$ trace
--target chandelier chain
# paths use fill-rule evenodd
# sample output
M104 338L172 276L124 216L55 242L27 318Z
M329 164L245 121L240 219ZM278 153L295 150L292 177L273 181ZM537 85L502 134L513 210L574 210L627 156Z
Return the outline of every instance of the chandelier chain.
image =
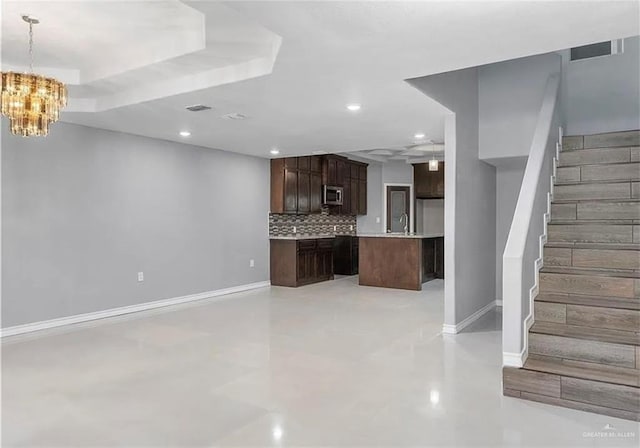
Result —
M29 21L29 46L30 66L30 72L33 73L33 23Z

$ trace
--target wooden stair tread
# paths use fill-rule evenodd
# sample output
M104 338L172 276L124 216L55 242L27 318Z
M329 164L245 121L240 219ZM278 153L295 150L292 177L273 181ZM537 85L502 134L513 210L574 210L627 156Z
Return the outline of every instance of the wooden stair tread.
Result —
M640 346L640 334L633 332L591 327L586 327L546 322L535 322L529 332L534 333L552 335L570 338L587 340L629 345Z
M640 251L640 243L608 243L586 242L576 242L554 241L549 241L545 243L545 247L556 248L590 249L595 250L611 250Z
M565 294L561 293L540 293L536 296L535 301L543 302L567 304L621 309L640 310L640 300L636 298L625 298L589 295Z
M640 273L639 271L619 269L593 268L561 266L544 266L539 272L546 273L563 274L580 275L613 277L630 278L640 278Z
M570 377L587 379L615 384L619 384L636 387L640 387L640 370L581 361L571 360L541 355L535 355L531 354L528 358L524 365L524 369L561 375Z

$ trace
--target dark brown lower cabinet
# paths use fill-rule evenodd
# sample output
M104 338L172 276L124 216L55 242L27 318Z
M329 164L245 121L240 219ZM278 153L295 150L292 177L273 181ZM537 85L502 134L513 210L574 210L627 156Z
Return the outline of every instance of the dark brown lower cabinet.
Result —
M359 250L358 237L349 235L338 235L335 239L333 252L334 274L347 275L354 275L358 274L358 252Z
M444 237L435 238L435 278L444 279Z
M270 254L271 284L275 286L284 286L295 287L333 279L333 238L323 238L319 239L291 240L270 239Z
M444 237L438 237L436 238L422 239L422 276L423 282L436 278L444 279Z

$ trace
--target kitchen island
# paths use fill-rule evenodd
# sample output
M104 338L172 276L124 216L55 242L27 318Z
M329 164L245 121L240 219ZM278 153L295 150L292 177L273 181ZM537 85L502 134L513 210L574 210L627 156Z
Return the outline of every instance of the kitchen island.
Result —
M439 278L444 278L444 234L406 234L388 233L384 234L358 234L359 240L359 285L414 290L420 291L424 282Z

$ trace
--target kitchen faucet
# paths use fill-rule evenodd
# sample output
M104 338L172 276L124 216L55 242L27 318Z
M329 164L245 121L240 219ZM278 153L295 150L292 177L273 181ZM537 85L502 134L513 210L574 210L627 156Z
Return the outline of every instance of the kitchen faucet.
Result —
M404 233L407 234L408 232L408 215L405 213L404 212L402 216L401 214L400 220L399 218L401 224L404 223Z

